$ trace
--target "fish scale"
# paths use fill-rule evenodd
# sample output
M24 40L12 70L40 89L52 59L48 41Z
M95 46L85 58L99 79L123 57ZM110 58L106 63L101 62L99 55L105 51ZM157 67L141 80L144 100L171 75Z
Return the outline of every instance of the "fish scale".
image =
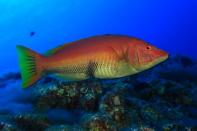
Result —
M168 58L168 53L157 48L149 44L142 40L132 37L120 35L101 35L78 40L70 43L59 46L51 50L47 51L47 53L43 55L37 53L28 48L21 46L17 46L17 50L19 55L19 60L22 79L22 87L28 87L32 85L37 81L44 75L50 75L55 76L61 78L66 81L72 80L73 81L78 81L87 79L92 77L105 79L110 78L110 79L122 77L135 74L148 69L162 62Z
M97 70L96 75L97 73L97 77L101 77L106 76L106 77L113 76L114 75L113 71L114 73L115 68L112 61L113 61L113 57L106 57L102 59L101 57L102 60L101 63L98 67L99 67Z

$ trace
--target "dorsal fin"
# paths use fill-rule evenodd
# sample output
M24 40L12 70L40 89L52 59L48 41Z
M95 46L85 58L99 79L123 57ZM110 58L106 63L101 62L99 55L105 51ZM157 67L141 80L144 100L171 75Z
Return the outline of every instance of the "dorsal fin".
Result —
M45 56L50 56L54 54L60 50L65 46L68 44L64 44L66 45L61 45L55 48L49 50L44 53Z
M102 38L104 36L114 36L110 34L104 34L106 35L101 35L89 37L82 39L80 39L76 41L61 45L60 45L57 47L49 50L44 53L44 56L50 56L55 54L63 49L67 46L75 44L83 43L89 41L93 41L91 40L96 41L97 41L97 40Z
M44 56L50 56L57 53L57 52L62 50L63 49L67 46L75 43L69 43L67 44L59 45L59 46L49 50L44 53Z
M86 41L86 39L89 39L89 36L88 38L80 39L76 41L61 45L58 46L45 52L44 55L45 56L50 56L55 54L66 47L67 46L75 44L79 44L81 40ZM92 36L94 37L90 37L93 38L98 37L100 36Z

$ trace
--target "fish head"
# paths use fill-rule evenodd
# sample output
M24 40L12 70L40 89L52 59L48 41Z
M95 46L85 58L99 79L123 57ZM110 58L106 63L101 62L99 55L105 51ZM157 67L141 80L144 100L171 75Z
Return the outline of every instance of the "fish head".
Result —
M133 45L129 47L128 55L129 61L130 64L139 72L150 68L164 61L168 58L168 53L149 44L141 40L135 40Z

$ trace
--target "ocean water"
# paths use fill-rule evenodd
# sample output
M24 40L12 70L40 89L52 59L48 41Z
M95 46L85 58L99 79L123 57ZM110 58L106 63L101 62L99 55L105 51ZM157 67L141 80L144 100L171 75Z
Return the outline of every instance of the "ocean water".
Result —
M196 95L197 91L197 31L197 0L167 0L163 1L153 0L69 0L58 0L54 1L46 0L0 0L0 71L0 130L87 130L187 130L197 130L197 99ZM22 89L16 50L16 45L22 45L30 48L40 53L43 53L48 50L62 44L84 38L103 34L119 34L133 36L144 40L170 53L169 60L152 69L137 75L108 81L103 81L97 80L72 83L61 83L57 80L50 78L45 78L38 83L32 89Z

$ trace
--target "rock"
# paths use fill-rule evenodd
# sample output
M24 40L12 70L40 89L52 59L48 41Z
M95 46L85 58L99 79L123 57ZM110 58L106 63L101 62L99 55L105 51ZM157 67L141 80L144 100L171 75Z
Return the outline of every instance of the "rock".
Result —
M121 96L119 92L113 93L115 92L110 92L112 93L107 93L104 97L100 105L100 111L105 113L110 116L110 117L116 124L119 128L125 127L129 125L131 121L131 116L130 112L129 112L124 100L123 96Z
M78 106L78 101L80 98L79 88L76 83L72 83L74 84L69 84L63 85L65 84L54 85L54 88L53 88L49 90L43 91L43 92L40 96L36 102L36 105L38 109L58 108L63 108L70 109L77 108Z
M26 114L24 115L17 115L15 118L16 125L21 129L31 131L42 131L48 127L49 127L50 123L46 116L44 116L41 114Z
M117 128L113 122L107 115L103 114L93 114L95 115L90 114L89 115L85 115L83 119L82 120L82 126L85 130L90 131L117 131Z
M154 131L156 130L147 126L142 126L140 127L136 130L143 131Z
M0 88L3 88L7 86L8 84L8 83L19 80L21 79L21 75L19 73L9 72L11 73L7 73L1 76L0 79Z
M98 103L100 95L102 92L102 90L100 84L94 81L91 83L82 82L70 83L61 83L58 85L54 85L58 88L54 88L51 90L49 90L42 94L41 95L38 99L36 103L36 105L38 108L39 109L56 108L75 109L83 109L87 111L96 111L98 108Z
M193 60L191 58L183 56L176 56L174 59L174 60L185 68L190 67L188 66L193 66L195 64Z
M196 62L189 58L180 56L169 57L169 60L153 68L138 74L122 78L107 80L89 80L77 82L63 82L50 77L46 77L35 84L32 88L28 88L20 95L15 95L18 97L5 97L10 101L14 101L14 106L6 106L5 110L1 110L0 115L0 130L11 130L15 129L20 130L45 130L49 131L58 130L82 130L105 131L114 131L118 130L125 131L131 130L142 131L147 131L162 130L166 131L170 130L189 130L193 131L197 130L196 126L197 116L197 66L197 62ZM10 82L20 80L20 74L11 73L0 78L0 87L6 86L6 88L1 88L1 93L3 97L9 95L10 90L9 86ZM19 113L16 105L27 107L22 110L33 109L26 112L33 112L33 114L25 114L20 109ZM1 98L0 102L3 105L8 102ZM11 107L14 107L15 111L11 113L8 109Z
M181 84L173 82L172 82L167 85L165 86L167 87L165 93L161 95L163 96L160 96L164 98L163 99L173 104L181 105L186 106L191 104L192 102L192 98L190 96L192 95L190 95L191 93L189 87L186 85Z
M21 77L20 73L9 72L11 73L7 73L3 75L0 79L0 81L14 80L20 80L21 78Z
M165 131L195 131L197 128L195 127L188 127L183 125L175 124L167 124L169 125L165 125L162 130Z
M17 125L9 124L11 123L0 122L0 130L3 131L15 131L20 130L15 126Z
M93 82L84 83L83 82L81 86L80 87L80 98L79 102L81 107L86 111L97 111L99 106L99 101L101 97L101 95L103 92L102 88L101 83L100 83L97 81L91 81Z
M82 127L77 126L73 125L75 126L67 125L54 125L56 126L51 126L44 131L84 131L80 128Z

